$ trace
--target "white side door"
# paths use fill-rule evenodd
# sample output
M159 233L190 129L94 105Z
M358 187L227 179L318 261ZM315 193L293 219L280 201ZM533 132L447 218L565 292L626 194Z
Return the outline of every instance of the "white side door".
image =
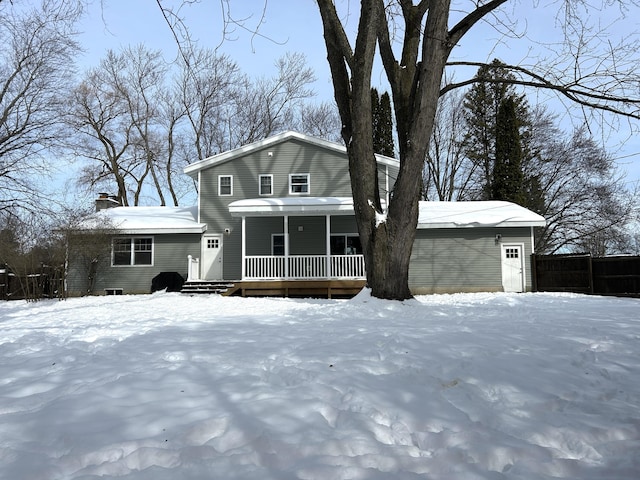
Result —
M502 244L501 249L502 284L505 292L523 292L525 286L524 281L523 244Z
M202 239L201 272L201 278L207 280L222 280L223 270L222 255L223 239L223 235L205 234Z

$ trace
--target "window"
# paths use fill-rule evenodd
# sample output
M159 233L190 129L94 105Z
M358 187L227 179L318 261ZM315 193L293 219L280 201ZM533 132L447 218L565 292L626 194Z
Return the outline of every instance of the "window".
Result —
M233 177L230 175L222 175L218 177L218 191L220 196L229 196L233 195Z
M118 238L113 240L112 249L112 265L117 266L144 265L153 265L153 239L150 237L129 237L127 238Z
M207 241L207 249L215 249L219 248L219 239L217 238L208 238Z
M273 195L273 175L259 175L259 195L263 196Z
M362 254L362 249L360 240L358 234L332 234L330 240L330 247L331 255L339 255Z
M309 185L309 174L290 174L289 178L290 182L290 194L308 194L310 190Z
M285 239L284 234L272 234L272 255L277 256L283 256L285 253Z
M517 248L506 248L505 250L506 258L515 258L515 259L519 258L519 249Z

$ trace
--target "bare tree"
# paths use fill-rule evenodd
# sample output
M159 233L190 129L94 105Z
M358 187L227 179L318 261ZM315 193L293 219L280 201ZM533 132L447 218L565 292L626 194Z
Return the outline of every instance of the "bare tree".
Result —
M44 160L46 153L59 144L61 133L61 108L73 71L73 56L79 50L75 38L74 25L81 13L81 3L73 0L45 0L36 8L4 1L0 6L0 210L22 208L33 209L38 202L38 189L33 187L34 176L46 174L49 170Z
M422 198L428 200L451 201L464 199L471 184L477 165L468 161L464 154L464 147L465 123L462 106L463 100L461 91L455 91L450 94L441 98L436 117L434 128L425 163L423 184L424 188Z
M98 67L89 71L80 85L75 89L67 119L77 134L75 148L76 153L92 161L85 166L80 182L89 186L116 185L118 201L123 205L138 205L150 177L153 191L162 205L166 205L165 188L170 192L175 204L176 196L166 176L171 172L166 168L167 147L172 145L168 135L173 135L176 123L182 116L181 112L167 103L166 82L166 68L159 52L150 51L142 46L125 48L121 53L109 51Z
M599 255L618 249L625 225L632 220L638 207L636 192L629 191L625 186L623 177L616 173L614 161L591 137L585 128L577 129L567 138L542 110L537 112L533 139L537 145L538 156L528 162L525 175L538 179L544 200L541 213L547 219L547 225L538 231L536 237L536 251L548 253L563 251L590 251Z
M264 77L254 80L246 77L240 85L228 116L229 121L225 137L229 139L226 150L232 148L265 138L275 133L288 128L297 123L299 114L305 102L313 97L314 93L309 86L315 79L313 70L306 66L306 59L304 55L297 53L290 53L278 59L275 64L276 74L270 77Z
M220 152L227 144L227 130L233 128L226 125L234 119L229 117L230 102L238 96L239 85L245 80L236 63L227 56L217 54L212 50L193 48L186 50L186 46L180 61L180 71L174 89L176 97L180 99L180 104L185 113L189 127L187 135L189 146L186 161L190 162L205 158Z
M340 135L341 123L337 108L333 102L324 102L317 104L303 104L299 111L300 115L299 122L292 127L301 132L320 138L335 142L341 142L342 139Z

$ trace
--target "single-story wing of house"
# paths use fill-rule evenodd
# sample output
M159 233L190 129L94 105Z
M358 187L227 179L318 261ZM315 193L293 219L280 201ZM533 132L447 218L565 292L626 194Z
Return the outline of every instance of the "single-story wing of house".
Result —
M157 278L182 277L185 291L197 291L221 284L229 292L244 294L312 294L323 288L339 293L353 292L362 287L366 278L363 256L355 220L345 146L294 132L283 133L191 164L184 169L198 184L198 204L193 207L114 207L109 198L102 196L96 203L100 208L91 225L109 225L103 259L91 268L81 265L81 259L70 254L67 284L69 294L146 293L163 286ZM508 202L490 201L486 202L421 202L416 238L412 251L409 283L414 294L483 291L526 291L532 289L530 258L534 248L533 229L545 225L544 218L525 208ZM378 155L379 184L383 205L388 201L400 165L396 159Z

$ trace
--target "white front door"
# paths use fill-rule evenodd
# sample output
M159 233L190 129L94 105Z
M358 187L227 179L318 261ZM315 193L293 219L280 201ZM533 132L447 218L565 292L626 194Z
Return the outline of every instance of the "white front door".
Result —
M222 280L222 258L223 260L222 251L223 235L203 235L202 245L201 278L208 280Z
M502 244L501 264L502 266L502 283L505 292L524 292L524 279L523 244Z

